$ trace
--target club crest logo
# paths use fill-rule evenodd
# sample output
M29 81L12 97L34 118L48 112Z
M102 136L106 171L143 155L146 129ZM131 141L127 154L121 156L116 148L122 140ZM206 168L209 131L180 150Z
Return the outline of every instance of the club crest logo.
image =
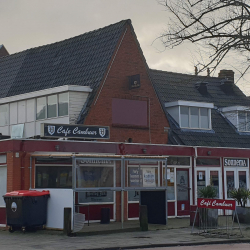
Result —
M101 137L104 137L106 133L106 128L99 128L99 133Z
M48 126L48 132L51 136L52 135L55 133L55 126L49 125Z

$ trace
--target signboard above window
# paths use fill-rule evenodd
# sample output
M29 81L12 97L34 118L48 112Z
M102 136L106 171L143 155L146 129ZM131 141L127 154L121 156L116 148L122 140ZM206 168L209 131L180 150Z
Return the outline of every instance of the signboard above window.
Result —
M248 167L248 159L234 158L224 158L224 166L227 167Z
M92 139L109 139L110 135L109 127L105 126L91 126L77 125L57 124L47 124L43 123L42 125L41 123L41 137L60 138L71 138Z

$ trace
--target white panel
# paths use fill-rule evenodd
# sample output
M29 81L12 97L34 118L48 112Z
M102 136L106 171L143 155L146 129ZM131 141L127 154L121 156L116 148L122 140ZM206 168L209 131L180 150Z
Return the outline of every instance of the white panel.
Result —
M5 207L5 203L3 198L1 197L6 194L7 190L7 166L0 166L0 207Z
M177 123L179 123L179 108L180 107L177 106L173 107L167 108L168 113L174 118Z
M26 119L26 101L22 101L18 102L18 123L25 123Z
M10 137L9 130L9 126L2 126L4 127L0 127L0 133L2 133L2 135L9 135Z
M10 124L17 124L17 102L13 102L15 103L10 103Z
M35 126L34 122L29 122L31 123L25 123L24 130L24 132L23 137L25 138L29 138L34 136L35 134Z
M228 112L224 113L224 114L229 121L236 127L237 127L237 111L233 112Z
M27 114L27 122L35 121L35 99L29 99L28 101L27 99L27 104L26 108Z
M69 124L69 117L67 116L63 117L55 118L52 119L52 118L49 119L37 120L35 126L35 135L40 135L40 124L43 123L47 123L62 124Z
M0 163L2 164L7 162L7 159L5 153L4 155L0 155Z
M50 191L50 197L48 200L47 218L47 222L46 227L49 228L59 229L63 229L64 213L64 207L70 207L72 210L72 223L73 221L73 190L71 189L45 189ZM43 189L35 189L38 190L45 190Z
M76 124L77 120L78 117L85 103L88 96L88 93L80 92L69 92L69 120L70 124Z

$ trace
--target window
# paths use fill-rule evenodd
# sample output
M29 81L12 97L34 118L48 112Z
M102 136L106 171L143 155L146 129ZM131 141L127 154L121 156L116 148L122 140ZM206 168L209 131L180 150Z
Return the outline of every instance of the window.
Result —
M0 105L0 126L5 126L9 124L9 105L7 104L3 104L5 105Z
M250 131L250 112L246 111L239 111L238 114L238 130L241 131Z
M36 166L36 179L35 188L72 188L72 167L70 166Z
M210 109L207 108L191 107L180 106L180 126L183 128L203 129L210 129Z
M69 103L68 93L61 93L63 94L59 94L59 100L58 115L61 116L68 115L68 101Z
M69 101L68 92L64 93L52 95L41 97L36 99L36 104L37 109L36 118L37 120L49 118L53 118L59 116L63 116L68 115L68 105Z
M37 98L37 120L41 119L45 119L46 117L46 97L39 97L41 98Z
M52 96L48 96L47 112L47 117L49 118L56 117L57 115L57 95L50 95Z

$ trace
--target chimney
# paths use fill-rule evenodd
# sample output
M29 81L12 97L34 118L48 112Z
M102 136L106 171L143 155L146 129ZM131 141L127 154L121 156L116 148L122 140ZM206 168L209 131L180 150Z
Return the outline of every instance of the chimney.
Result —
M6 56L10 55L9 54L7 50L5 49L4 45L0 45L0 58Z
M223 69L222 71L221 69L218 75L219 78L223 78L233 82L234 84L234 71L230 70L227 70Z
M197 77L198 73L198 69L197 66L193 67L195 68L195 74Z

